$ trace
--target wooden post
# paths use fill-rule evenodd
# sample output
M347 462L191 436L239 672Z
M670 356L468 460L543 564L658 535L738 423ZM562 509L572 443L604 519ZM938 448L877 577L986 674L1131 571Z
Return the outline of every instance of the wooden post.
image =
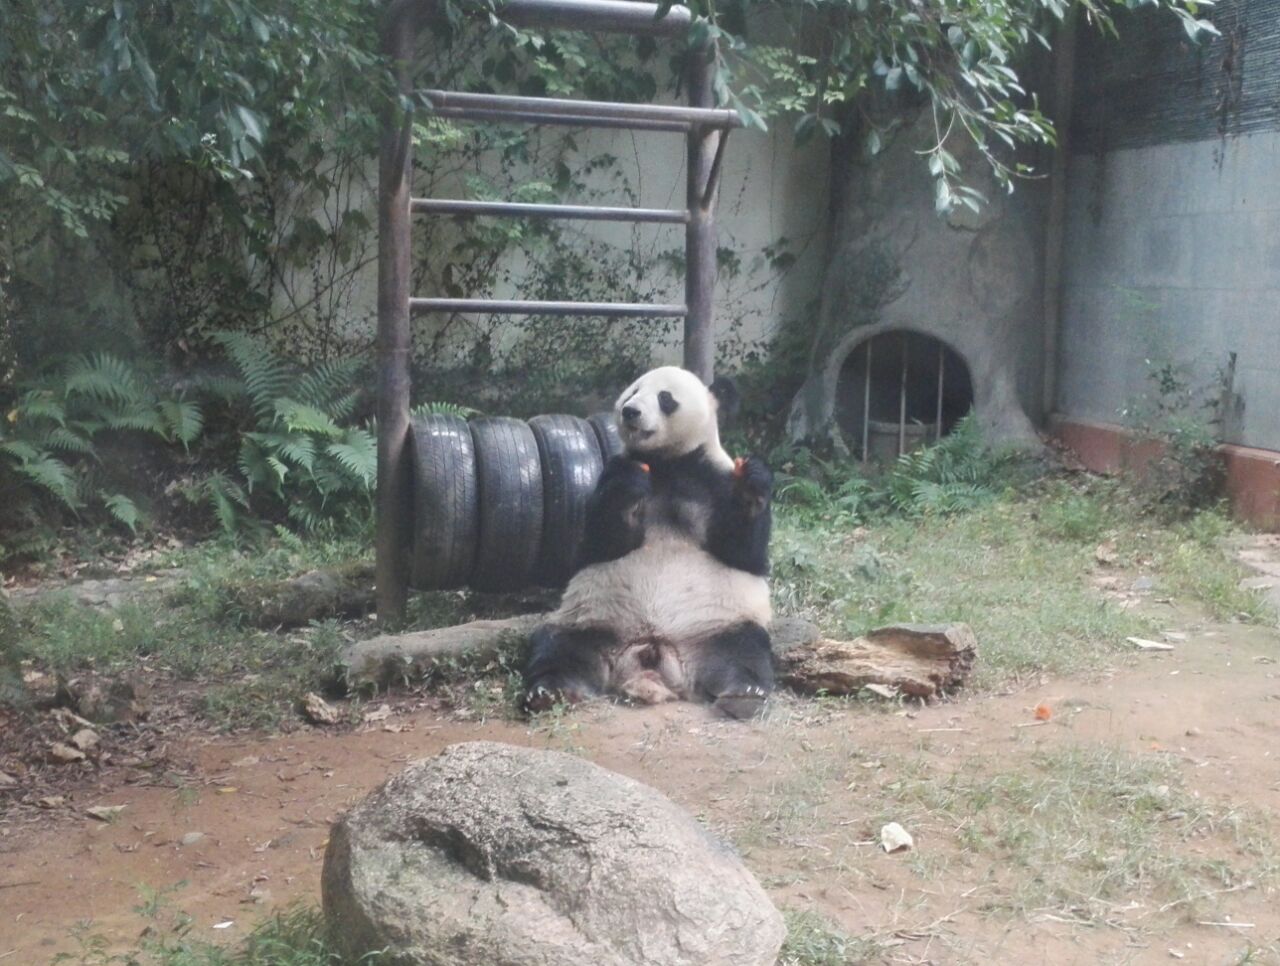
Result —
M684 366L709 385L714 375L714 326L713 303L717 272L717 242L714 216L717 188L711 181L717 146L724 133L696 126L688 136L687 165L687 200L689 219L686 230L686 314L684 332ZM687 79L690 107L707 108L714 106L713 73L715 58L713 45L703 49L691 51Z
M412 160L411 143L411 117L397 100L385 106L381 135L379 173L379 246L377 364L378 471L376 498L376 593L379 624L394 626L403 621L409 584L409 550L412 525L410 463L407 456L409 433L411 333L409 308L411 263L410 210ZM394 63L399 92L407 96L412 91L411 63L417 27L412 2L393 6L387 16L383 40L384 49Z

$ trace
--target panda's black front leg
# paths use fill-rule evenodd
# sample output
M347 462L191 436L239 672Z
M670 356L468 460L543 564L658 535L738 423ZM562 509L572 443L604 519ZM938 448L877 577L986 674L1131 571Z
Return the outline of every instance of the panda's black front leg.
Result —
M714 508L708 534L708 551L726 565L762 576L767 575L769 568L768 551L771 529L771 506L773 475L766 463L758 457L750 457L739 463Z
M625 456L615 456L607 463L587 506L583 541L579 555L579 567L611 561L624 556L642 545L645 533L644 502L652 492L652 482L648 467Z

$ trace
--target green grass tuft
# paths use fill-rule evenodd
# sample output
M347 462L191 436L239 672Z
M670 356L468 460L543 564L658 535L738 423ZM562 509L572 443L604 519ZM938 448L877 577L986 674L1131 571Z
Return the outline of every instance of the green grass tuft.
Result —
M787 936L779 955L778 966L850 966L873 961L881 950L874 941L849 937L820 915L810 911L784 910L787 927Z

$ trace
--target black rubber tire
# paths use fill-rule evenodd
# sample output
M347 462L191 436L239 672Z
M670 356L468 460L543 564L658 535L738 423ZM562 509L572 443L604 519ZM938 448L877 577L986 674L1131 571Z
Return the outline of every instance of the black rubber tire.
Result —
M604 464L614 456L623 454L624 446L618 431L614 414L610 411L591 415L588 419L597 436Z
M518 590L530 584L541 547L543 520L542 473L537 443L532 431L524 421L507 417L487 417L473 420L470 424L476 454L479 500L479 533L475 565L471 577L471 586L478 590L495 592Z
M479 529L479 502L474 444L466 420L453 415L427 415L413 420L411 430L412 497L414 506L414 523L411 583L415 589L432 590L464 586L471 576Z
M585 525L587 502L599 479L603 466L598 438L593 428L586 420L570 415L541 415L528 420L537 442L542 468L543 494L543 519L542 546L533 581L543 586L562 587L572 575Z

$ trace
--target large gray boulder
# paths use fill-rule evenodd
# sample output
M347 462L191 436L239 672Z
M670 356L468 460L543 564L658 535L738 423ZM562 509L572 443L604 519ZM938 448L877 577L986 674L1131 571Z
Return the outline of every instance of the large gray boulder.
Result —
M698 825L689 814L651 788L571 755L485 742L451 745L435 758L417 762L362 801L332 829L323 869L323 908L336 941L350 956L385 948L394 963L417 966L616 966L773 965L785 935L783 920L752 875L731 850Z

